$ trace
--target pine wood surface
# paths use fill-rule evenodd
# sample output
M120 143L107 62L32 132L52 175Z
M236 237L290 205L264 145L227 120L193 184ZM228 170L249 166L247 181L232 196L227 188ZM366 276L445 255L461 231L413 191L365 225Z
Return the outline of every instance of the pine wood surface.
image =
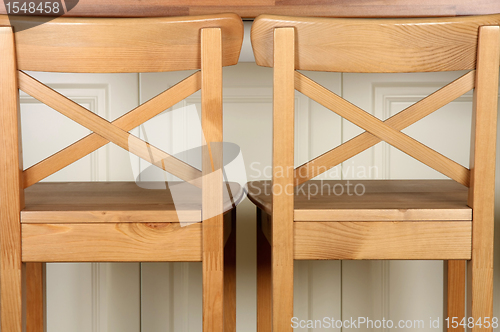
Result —
M290 322L293 316L293 252L294 234L293 225L294 203L293 196L282 193L288 189L293 189L294 177L293 171L294 149L294 65L295 51L294 28L284 28L274 29L274 57L273 96L273 171L272 187L280 189L273 192L272 196L273 209L271 213L273 220L272 228L273 240L271 245L272 277L272 326L274 331L293 331Z
M390 222L294 222L294 258L303 260L312 259L430 259L436 260L455 259L471 259L471 242L472 222L435 221L415 223L391 221Z
M0 277L0 309L1 331L21 332L23 311L22 305L23 273L24 268L21 259L21 246L20 211L24 205L24 200L22 179L21 136L19 129L19 103L17 85L17 75L15 54L14 35L10 27L0 27L0 154Z
M322 18L261 15L253 22L251 34L252 45L257 65L273 67L273 28L293 26L296 32L296 37L300 47L295 59L295 70L308 70L342 72L422 72L468 70L476 68L477 32L480 25L500 25L500 15L489 15L478 17L394 19L330 19Z
M202 223L196 223L184 227L179 223L107 223L103 224L22 224L23 253L22 251L23 262L136 262L157 261L161 262L170 261L202 261Z
M222 90L222 31L218 28L207 28L201 30L201 49L202 57L201 70L202 90L201 99L202 109L201 118L203 131L202 168L202 206L203 228L203 258L202 262L203 278L203 331L224 332L225 295L224 290L224 232L222 211L223 207L222 195L223 191L223 153L222 149L223 135Z
M497 124L498 88L500 57L500 26L486 26L479 29L478 56L476 75L476 86L473 99L473 126L470 158L471 176L471 186L468 203L473 209L472 255L472 259L467 262L468 276L467 317L493 317L493 275L494 227L495 163ZM472 332L483 331L493 331L493 327L483 328L476 325L472 328Z

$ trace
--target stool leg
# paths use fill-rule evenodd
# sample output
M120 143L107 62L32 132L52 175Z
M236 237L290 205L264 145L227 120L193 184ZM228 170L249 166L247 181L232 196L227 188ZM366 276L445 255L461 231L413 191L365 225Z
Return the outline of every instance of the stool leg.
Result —
M257 332L268 332L272 331L272 286L271 263L271 247L262 229L262 219L268 217L261 209L257 208Z
M473 105L473 127L475 140L472 141L470 166L471 170L468 204L473 210L472 231L472 243L471 260L467 262L467 282L468 286L467 301L467 319L473 321L472 332L481 331L492 331L493 307L493 261L494 239L494 224L495 158L496 144L498 91L498 73L500 54L499 40L500 36L500 28L496 26L481 26L479 30L475 86Z
M272 246L272 310L273 332L292 332L293 302L293 260L291 264L289 259L282 257L288 254L282 247L276 246Z
M449 318L449 323L443 322L444 331L452 332L464 332L463 325L459 325L455 328L453 328L451 320L455 317L459 324L465 316L466 271L466 261L462 260L449 260L444 262L445 266L445 273L444 277L445 283L445 297L444 302L445 304L444 319Z
M203 263L202 261L203 270L203 332L223 332L224 318L224 284L223 261L224 257L223 252L223 224L221 220L220 223L213 220L204 220L203 245ZM212 218L213 219L222 219L222 215ZM220 247L218 251L216 247ZM217 238L221 239L218 242Z
M46 330L44 326L45 322L44 306L45 302L45 263L26 263L26 289L27 293L26 296L27 300L26 307L26 332L42 332Z
M227 239L224 250L224 332L236 332L236 210L235 208L225 215L225 223L230 223L231 227Z
M474 253L472 260L467 261L467 314L468 320L474 319L474 323L472 328L468 328L469 331L476 332L493 331L492 321L493 317L493 266L491 257L493 255L484 255L490 257L481 257L477 255L475 260ZM482 326L478 324L478 320L482 325ZM489 324L485 321L488 320ZM485 326L485 322L488 326Z
M5 241L0 241L1 248L0 269L0 308L1 330L12 332L22 332L23 328L23 280L24 268L21 262L20 247L21 249L20 238L16 242L15 248L5 245ZM7 236L1 236L3 240Z

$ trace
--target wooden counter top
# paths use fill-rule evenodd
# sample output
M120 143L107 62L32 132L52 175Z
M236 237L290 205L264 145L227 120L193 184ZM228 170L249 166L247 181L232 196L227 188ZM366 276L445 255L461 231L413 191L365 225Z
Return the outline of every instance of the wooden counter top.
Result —
M500 13L500 0L476 0L472 1L454 0L305 0L162 0L65 0L66 7L73 7L74 2L78 2L76 6L65 15L68 16L107 17L142 17L165 16L195 15L228 12L234 12L245 18L253 18L263 13L302 16L357 17L399 17L475 15ZM0 1L0 14L6 14L4 2Z

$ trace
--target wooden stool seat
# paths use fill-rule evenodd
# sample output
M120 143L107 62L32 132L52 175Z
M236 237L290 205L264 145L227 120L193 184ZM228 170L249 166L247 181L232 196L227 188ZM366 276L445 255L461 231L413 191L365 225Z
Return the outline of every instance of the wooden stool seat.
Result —
M309 181L295 188L294 203L294 251L293 256L295 260L340 259L412 259L470 259L472 222L472 209L467 206L468 189L452 180L356 180L344 181L327 180L325 181ZM255 181L250 183L248 196L253 203L264 212L261 216L262 232L272 244L272 204L271 181Z
M48 260L59 262L81 262L105 260L112 261L202 261L201 189L190 185L183 185L175 192L177 202L168 187L164 189L145 189L132 182L67 182L65 183L38 183L25 190L26 207L21 212L23 251L23 259L32 262L44 262ZM224 202L224 211L228 212L243 198L244 192L238 184L230 183ZM231 218L225 218L225 244L231 232ZM176 207L179 200L189 209L179 211ZM171 183L171 187L182 183ZM128 250L119 250L126 246Z
M386 221L390 220L409 221L436 220L468 221L472 220L472 210L467 204L468 189L452 180L322 180L313 180L305 183L295 188L294 203L294 221ZM257 206L271 216L272 208L271 181L256 181L248 183L248 197Z
M165 189L147 189L148 182L142 187L133 182L60 182L56 183L38 183L25 190L25 207L21 212L21 223L92 223L115 222L179 222L178 213L182 214L181 222L201 222L201 189L190 185L182 185L179 190L175 190L176 199L182 202L181 210L176 206L170 188L182 183L176 182L166 184L161 182L158 188L164 185ZM244 196L244 192L238 183L229 183L229 190L224 191L223 210L227 211L239 203Z

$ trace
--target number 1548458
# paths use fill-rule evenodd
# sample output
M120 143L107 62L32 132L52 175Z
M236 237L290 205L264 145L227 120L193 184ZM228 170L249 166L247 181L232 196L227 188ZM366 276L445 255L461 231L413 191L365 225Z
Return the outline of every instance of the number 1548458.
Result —
M56 1L51 2L47 1L35 2L31 1L27 1L23 2L13 1L15 2L5 2L7 14L27 14L25 15L34 14L60 14L62 9L61 10L60 2Z

